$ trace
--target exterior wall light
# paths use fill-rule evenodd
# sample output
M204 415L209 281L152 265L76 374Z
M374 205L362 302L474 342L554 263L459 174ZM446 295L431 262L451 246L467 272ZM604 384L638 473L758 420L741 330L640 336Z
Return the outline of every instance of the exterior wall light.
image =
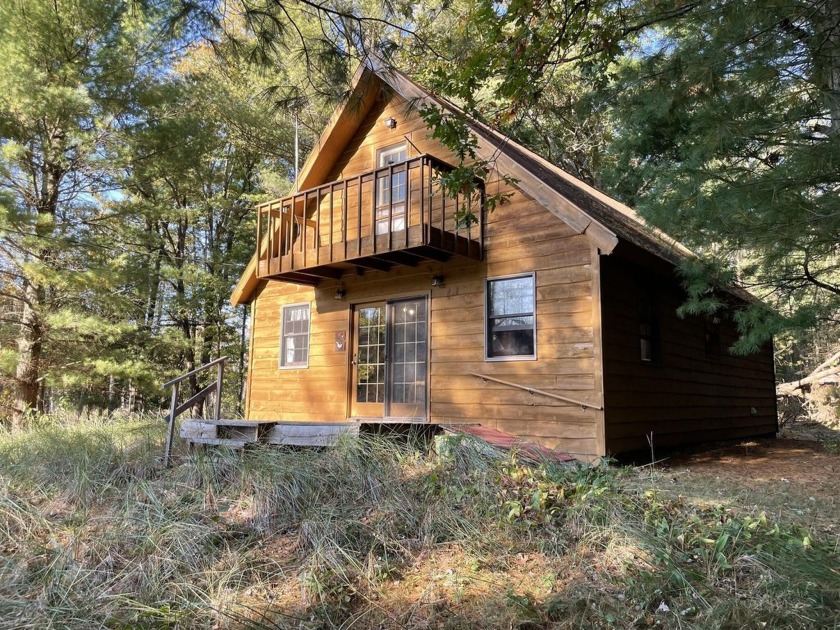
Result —
M346 293L345 289L341 288L338 288L335 293L334 298L337 301L342 301L346 298Z
M396 128L397 126L397 121L394 117L390 117L386 119L385 118L384 124L387 128L392 130Z
M444 283L444 277L441 275L436 275L431 277L431 286L434 287L442 287Z

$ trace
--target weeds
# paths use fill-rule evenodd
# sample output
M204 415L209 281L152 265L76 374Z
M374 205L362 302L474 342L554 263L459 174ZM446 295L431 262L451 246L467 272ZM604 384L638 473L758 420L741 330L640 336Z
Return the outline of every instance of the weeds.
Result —
M165 471L156 464L163 438L164 423L143 418L79 423L43 423L31 430L0 435L0 625L5 628L197 628L560 627L830 627L838 623L837 549L802 530L773 522L762 515L736 516L724 506L703 509L627 488L624 479L635 472L610 466L532 465L501 455L470 439L439 439L433 449L425 442L375 436L349 439L328 450L260 449L245 454L221 450L180 455L179 465Z

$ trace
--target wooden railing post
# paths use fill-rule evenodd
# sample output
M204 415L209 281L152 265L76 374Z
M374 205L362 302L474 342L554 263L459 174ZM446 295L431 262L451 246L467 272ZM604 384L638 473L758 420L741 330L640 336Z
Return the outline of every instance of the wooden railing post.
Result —
M357 180L357 188L358 186L357 195L358 199L357 210L357 256L361 257L362 245L362 206L363 192L362 188L363 184L363 178L359 177Z
M467 199L467 215L471 218L467 225L467 239L472 241L472 219L473 215L472 210L473 207L472 202L474 194L471 191Z
M347 240L348 214L348 180L344 180L342 199L342 225L341 229L342 233L342 238L344 242L344 258L346 261L348 252L347 249L348 245Z
M267 269L268 275L271 275L272 269L272 261L274 254L275 231L276 227L273 211L271 205L268 208L268 230L267 235L268 239L267 246ZM282 241L282 234L278 235ZM281 209L281 217L282 215L282 207ZM282 222L281 224L281 230L282 228Z
M406 188L404 210L404 227L405 233L404 244L405 248L408 248L409 242L409 230L411 223L411 209L412 205L411 198L411 172L409 167L409 163L405 163Z
M441 235L445 232L446 210L446 203L447 195L445 191L442 183L439 184L439 189L441 196L442 205L441 208L440 225L440 229ZM441 172L440 168L439 166L437 171L439 178Z
M484 252L485 228L485 221L486 217L485 214L486 190L483 182L480 187L480 199L479 218L480 222L479 229L479 242L481 258L483 260Z
M425 224L425 168L426 158L422 157L420 164L419 189L420 191L420 214L421 236L421 241L424 246L427 242L427 232Z
M371 232L373 252L375 255L376 251L376 235L377 231L376 227L377 221L377 211L376 213L377 201L378 171L374 171L372 180L371 203Z
M259 271L260 256L262 251L262 206L258 206L257 209L256 234L257 254L257 270ZM270 251L266 253L270 256ZM266 267L267 270L267 264Z
M316 251L316 265L320 265L320 236L322 193L321 195L322 188L318 188L316 195L316 220L314 244Z
M172 392L170 411L168 422L167 432L163 462L163 467L169 467L171 448L174 437L174 433L177 405L177 401L179 389L180 381L174 384Z
M308 191L304 193L303 206L301 220L302 237L301 241L302 263L303 268L307 267L306 262L307 238L307 219Z
M289 223L289 239L288 252L290 257L289 260L289 270L292 271L295 269L294 258L295 247L294 247L296 235L295 234L295 220L297 197L294 197L290 210ZM282 251L281 253L281 262L282 260Z
M330 233L329 246L329 261L333 263L333 244L334 222L334 182L331 182L329 192L329 215L330 219L329 224Z
M223 381L224 369L224 362L220 362L217 366L216 394L214 416L214 418L217 422L220 418L221 410Z
M388 175L389 181L388 187L389 193L388 222L388 227L387 231L388 235L388 249L390 252L393 248L392 242L393 238L393 212L394 190L394 168L392 163L389 167Z

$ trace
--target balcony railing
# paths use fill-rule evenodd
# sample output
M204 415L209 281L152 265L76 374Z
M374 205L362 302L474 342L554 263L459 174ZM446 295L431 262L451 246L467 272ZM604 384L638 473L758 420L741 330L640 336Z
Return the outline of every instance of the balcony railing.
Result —
M472 194L446 195L440 187L440 177L454 168L430 155L424 154L405 161L313 188L258 206L257 226L258 276L314 285L324 278L338 278L352 268L386 270L396 264L413 265L428 259L445 260L454 255L478 259L483 257L484 223L484 183L478 179ZM478 220L465 227L455 219L463 213L470 213Z

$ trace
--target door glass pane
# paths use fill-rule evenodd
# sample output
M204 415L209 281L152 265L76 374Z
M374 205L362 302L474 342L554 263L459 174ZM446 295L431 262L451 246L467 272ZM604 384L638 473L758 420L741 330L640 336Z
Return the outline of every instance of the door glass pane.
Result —
M358 313L358 339L357 358L356 401L362 403L379 403L384 402L385 350L385 306L361 308Z
M427 352L425 331L427 322L426 301L421 299L397 302L392 305L393 313L393 359L391 369L391 402L397 404L407 403L425 405L426 385L426 362Z

